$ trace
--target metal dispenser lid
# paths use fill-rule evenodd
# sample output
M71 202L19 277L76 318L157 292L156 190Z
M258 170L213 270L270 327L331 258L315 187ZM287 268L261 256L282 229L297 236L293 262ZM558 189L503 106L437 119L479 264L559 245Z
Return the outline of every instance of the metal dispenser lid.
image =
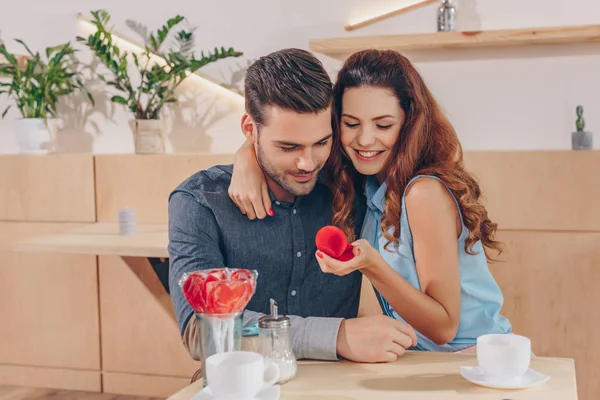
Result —
M288 317L284 316L278 314L278 305L274 299L270 299L270 315L261 317L258 323L259 328L275 329L282 328L286 328L290 327L290 320Z

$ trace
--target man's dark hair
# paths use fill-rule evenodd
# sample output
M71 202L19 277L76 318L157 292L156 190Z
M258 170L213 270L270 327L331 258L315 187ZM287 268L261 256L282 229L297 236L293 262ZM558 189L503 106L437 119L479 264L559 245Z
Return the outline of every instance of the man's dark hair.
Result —
M259 126L265 124L263 112L265 106L272 106L299 113L317 113L323 111L332 103L332 83L321 62L309 52L304 50L292 48L277 51L260 58L251 65L246 72L245 85L245 105L246 111Z

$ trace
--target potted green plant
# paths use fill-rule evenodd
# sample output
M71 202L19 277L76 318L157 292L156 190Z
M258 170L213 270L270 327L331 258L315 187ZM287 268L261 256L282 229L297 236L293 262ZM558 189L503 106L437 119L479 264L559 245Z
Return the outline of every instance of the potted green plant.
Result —
M43 60L39 52L33 53L22 40L14 39L25 48L29 55L25 63L21 62L18 57L8 51L4 44L0 44L0 54L4 56L5 61L0 63L0 76L8 77L8 82L0 82L0 95L4 95L13 100L22 117L16 120L15 133L21 153L44 154L50 150L52 142L52 137L48 128L48 119L56 117L56 107L60 98L70 94L77 90L84 90L93 104L93 99L90 93L84 88L78 68L78 64L72 55L76 52L69 43L47 48L45 52L47 60ZM9 105L1 114L3 119L13 105Z
M140 53L122 51L114 42L111 31L106 27L110 20L110 14L104 10L91 11L92 21L97 30L86 38L78 37L77 39L91 49L109 70L110 78L100 73L98 77L118 93L111 97L113 102L127 106L134 116L134 140L136 153L164 153L164 134L160 120L160 113L165 104L177 102L175 90L187 76L208 64L230 57L238 57L244 54L233 49L216 48L206 56L203 51L199 58L195 57L193 50L194 32L182 29L175 33L174 45L165 51L161 50L170 32L185 19L180 15L168 20L166 24L156 31L148 35L147 42ZM133 70L137 76L135 80L129 75Z

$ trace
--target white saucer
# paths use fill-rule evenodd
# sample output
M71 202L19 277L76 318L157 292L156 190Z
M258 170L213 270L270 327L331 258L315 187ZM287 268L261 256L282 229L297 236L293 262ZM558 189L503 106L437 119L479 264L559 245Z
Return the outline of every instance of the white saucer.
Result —
M541 384L549 380L551 378L549 377L529 368L524 375L520 377L509 379L491 379L484 374L480 367L476 366L461 366L460 369L461 375L468 381L478 385L496 389L523 389L533 387Z
M280 385L274 385L258 393L256 397L252 398L240 399L241 400L278 400L280 396ZM191 400L219 400L211 391L208 386L193 396Z

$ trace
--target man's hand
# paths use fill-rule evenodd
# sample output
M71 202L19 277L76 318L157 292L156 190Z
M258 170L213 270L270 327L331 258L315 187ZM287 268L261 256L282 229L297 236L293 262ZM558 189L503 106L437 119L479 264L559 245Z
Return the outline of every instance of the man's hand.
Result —
M344 358L352 361L372 363L381 362L393 362L403 355L406 349L417 344L417 338L414 329L404 322L383 315L345 319L340 326L337 342L337 353Z

